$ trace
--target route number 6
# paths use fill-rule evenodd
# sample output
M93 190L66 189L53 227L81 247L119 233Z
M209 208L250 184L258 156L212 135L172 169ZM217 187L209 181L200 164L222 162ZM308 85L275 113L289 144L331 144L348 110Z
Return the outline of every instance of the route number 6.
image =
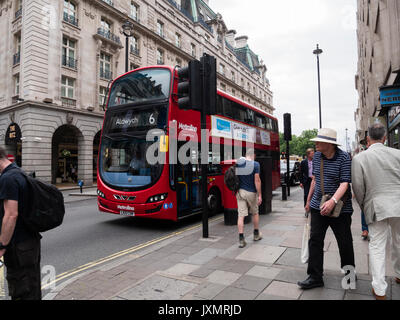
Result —
M155 120L156 121L154 117L153 118L153 113L152 113L149 118L149 122L151 125L155 124Z

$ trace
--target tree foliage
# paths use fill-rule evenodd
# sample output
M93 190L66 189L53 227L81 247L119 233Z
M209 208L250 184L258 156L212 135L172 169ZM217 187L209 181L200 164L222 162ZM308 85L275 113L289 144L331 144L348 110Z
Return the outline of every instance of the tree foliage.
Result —
M289 146L290 155L296 155L301 156L301 157L306 155L306 150L309 148L315 148L315 143L311 141L310 140L316 137L318 133L318 129L314 129L310 130L306 130L302 132L300 136L292 135L292 141L290 141ZM284 139L284 135L283 133L279 133L280 143L280 149L281 153L286 151L286 142Z

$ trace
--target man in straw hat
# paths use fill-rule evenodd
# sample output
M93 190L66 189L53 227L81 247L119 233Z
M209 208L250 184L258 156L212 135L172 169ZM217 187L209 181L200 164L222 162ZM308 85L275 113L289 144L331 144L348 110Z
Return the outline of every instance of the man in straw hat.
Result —
M308 277L306 280L298 282L299 287L303 289L309 289L324 286L323 276L324 240L328 227L331 227L337 240L341 261L342 270L345 266L351 266L355 269L353 242L351 230L351 217L353 212L351 192L349 186L351 182L351 160L349 154L338 148L337 137L337 131L325 128L319 130L317 137L311 140L315 142L316 148L316 152L313 159L313 172L312 181L305 209L307 212L311 212L311 227L309 245L309 256L307 273ZM330 216L339 200L343 200L343 206L339 216L335 218ZM321 205L323 190L325 195L328 194L332 197ZM322 178L324 183L321 189L321 182Z
M384 125L378 122L370 126L368 132L368 150L361 153L354 158L352 167L353 187L356 198L361 208L365 214L365 220L368 225L370 238L369 251L370 270L372 275L372 287L373 294L377 300L385 300L388 285L385 279L386 272L386 246L388 239L392 240L391 252L393 267L395 274L395 282L400 284L400 164L400 150L383 146L386 139L386 130Z

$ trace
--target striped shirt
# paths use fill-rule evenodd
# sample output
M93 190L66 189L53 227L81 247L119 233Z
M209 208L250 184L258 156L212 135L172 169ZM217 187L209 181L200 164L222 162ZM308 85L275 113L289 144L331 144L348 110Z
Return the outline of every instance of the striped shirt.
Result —
M310 207L317 210L320 210L320 204L322 197L320 172L321 158L322 156L324 163L323 169L324 177L324 188L325 194L334 195L341 183L346 182L351 183L351 160L349 154L338 148L333 158L328 159L320 152L316 152L313 159L313 175L316 183L314 192L311 200ZM348 194L341 213L353 213L351 192L349 197Z

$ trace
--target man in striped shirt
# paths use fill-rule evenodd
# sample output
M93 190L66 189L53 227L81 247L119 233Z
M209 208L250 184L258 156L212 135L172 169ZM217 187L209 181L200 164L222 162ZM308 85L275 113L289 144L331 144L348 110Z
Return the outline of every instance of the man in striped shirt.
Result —
M323 277L324 240L328 227L332 228L338 244L341 261L341 267L350 266L355 267L354 256L353 242L351 230L351 217L353 212L351 192L349 186L351 182L351 160L349 154L338 148L337 137L336 131L331 129L320 129L317 138L310 140L316 143L316 152L313 159L313 175L306 206L305 208L307 212L311 211L311 228L309 244L308 278L304 281L297 283L303 289L309 289L324 286ZM323 171L324 193L333 196L320 207L322 197L321 178L321 163L323 160ZM329 217L339 199L344 202L339 218Z

